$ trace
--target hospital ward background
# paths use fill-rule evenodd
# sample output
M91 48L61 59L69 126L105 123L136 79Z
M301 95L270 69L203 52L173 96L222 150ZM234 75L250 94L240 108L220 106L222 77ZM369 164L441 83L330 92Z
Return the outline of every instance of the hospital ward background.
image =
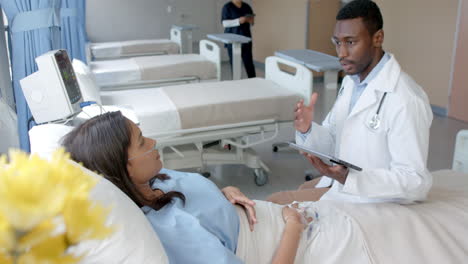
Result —
M118 110L140 127L144 136L158 140L158 146L165 168L200 173L219 187L236 186L250 199L265 200L271 193L295 189L306 181L322 176L304 157L285 143L295 140L292 108L299 98L308 99L313 91L319 93L314 121L321 123L333 106L344 76L332 41L336 12L350 0L245 0L254 10L255 23L251 27L252 37L225 35L220 13L227 0L76 0L47 1L31 0L0 0L2 12L0 34L0 154L7 154L10 147L47 156L58 148L60 138L74 127L95 115ZM434 116L431 127L427 167L434 177L434 185L464 192L468 189L468 104L468 0L375 0L383 13L385 35L384 50L394 54L403 68L427 92ZM113 253L105 253L107 245L89 244L75 250L80 254L93 247L93 254L100 254L96 261L110 259L120 246L143 245L138 249L133 248L137 260L122 263L167 263L164 253L149 261L143 257L153 247L162 251L160 242L143 231L151 226L146 222L141 230L134 230L141 238L128 238L132 230L123 231L112 243ZM110 197L122 202L124 209L113 217L141 223L143 215L119 195L111 193ZM251 43L256 77L249 80L242 60L241 43ZM34 90L45 78L50 85L57 85L69 98L62 100ZM233 46L232 64L225 47L226 43ZM70 94L70 87L81 90L75 99ZM106 194L94 194L97 200L106 200ZM116 255L123 258L132 251L128 249ZM74 75L76 80L67 84L67 74ZM98 188L109 188L102 183ZM468 227L463 230L468 237Z

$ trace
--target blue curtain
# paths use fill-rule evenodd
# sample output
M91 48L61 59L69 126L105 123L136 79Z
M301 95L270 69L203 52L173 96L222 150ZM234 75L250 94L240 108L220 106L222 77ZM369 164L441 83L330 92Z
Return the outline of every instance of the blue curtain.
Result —
M30 120L32 116L26 102L19 83L19 80L38 70L35 61L36 57L48 51L60 48L60 14L61 0L0 0L0 4L4 10L9 21L12 47L11 51L12 69L12 75L18 121L18 131L20 139L20 148L26 151L30 150L28 131L31 124Z
M62 19L61 28L61 34L62 48L67 50L69 55L71 59L76 58L86 63L85 47L87 40L85 29L85 0L62 0L62 6L61 15Z

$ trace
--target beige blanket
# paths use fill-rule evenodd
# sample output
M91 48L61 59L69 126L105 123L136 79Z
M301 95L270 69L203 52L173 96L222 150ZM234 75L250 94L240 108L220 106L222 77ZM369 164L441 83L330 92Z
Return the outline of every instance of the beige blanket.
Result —
M431 191L427 202L410 205L386 204L354 204L326 201L301 203L301 207L307 207L310 214L317 212L319 216L316 221L312 232L304 231L296 259L296 263L392 263L467 263L468 257L468 189L457 190L435 186ZM284 225L281 216L281 207L270 203L257 201L257 212L259 223L253 233L249 231L245 217L241 217L241 232L239 238L237 254L247 263L269 263L278 245Z
M293 120L294 107L296 103L300 98L300 95L288 89L281 87L272 81L259 78L252 78L235 81L214 82L202 83L194 83L187 85L172 86L168 88L162 88L176 106L180 117L182 128L185 129L226 124L232 124L244 122L271 119L278 121L288 121Z
M321 208L316 207L313 203L309 203L310 207L318 211L319 216L310 232L308 228L303 232L295 263L315 263L319 264L334 263L348 263L365 264L372 263L367 252L366 242L361 232L357 232L353 223L345 214L337 210L332 206L325 206ZM281 206L263 201L257 201L256 210L258 223L255 227L253 232L250 232L244 212L238 208L241 219L241 227L236 254L247 264L264 264L271 263L275 251L279 244L284 227L284 223L281 214Z
M217 69L215 64L199 54L177 54L176 55L150 56L135 57L133 60L139 67L141 74L141 80L155 80L170 79L184 77L190 77L194 76L199 78L201 80L217 79Z
M159 39L157 40L134 40L121 42L121 54L124 55L138 54L145 53L149 53L164 52L167 54L175 54L179 53L179 45L175 42L168 39Z

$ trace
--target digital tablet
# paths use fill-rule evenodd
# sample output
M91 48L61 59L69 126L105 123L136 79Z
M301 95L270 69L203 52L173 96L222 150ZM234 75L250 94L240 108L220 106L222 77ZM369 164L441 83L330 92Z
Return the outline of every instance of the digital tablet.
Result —
M243 16L247 17L254 17L257 15L253 14L247 14Z
M362 168L351 163L342 160L332 156L325 154L319 152L303 146L298 145L292 142L287 142L289 146L300 151L302 151L313 155L318 157L327 162L338 164L358 171L362 171Z

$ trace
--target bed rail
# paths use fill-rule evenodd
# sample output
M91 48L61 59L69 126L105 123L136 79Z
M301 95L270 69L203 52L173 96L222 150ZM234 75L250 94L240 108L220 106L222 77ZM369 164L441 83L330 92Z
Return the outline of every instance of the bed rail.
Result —
M183 45L182 41L182 33L180 29L173 27L170 30L170 40L176 42L179 46L179 53L182 54L183 54L182 45Z
M279 85L286 88L291 90L300 94L306 104L308 105L310 100L310 96L313 91L313 82L312 73L306 67L296 63L279 58L279 57L272 56L266 58L265 73L265 79L273 81Z
M201 40L199 44L200 48L200 55L204 56L206 58L216 64L217 72L217 80L221 82L221 55L219 46L215 43L211 41L207 40Z

